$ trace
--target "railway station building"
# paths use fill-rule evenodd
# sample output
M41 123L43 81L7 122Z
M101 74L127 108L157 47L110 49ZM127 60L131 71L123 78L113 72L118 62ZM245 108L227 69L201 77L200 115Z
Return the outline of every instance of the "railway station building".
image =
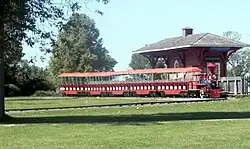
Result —
M249 46L249 45L244 43L232 40L225 37L210 33L205 33L193 34L193 29L188 27L182 29L182 35L178 37L167 38L152 44L146 45L143 47L134 51L133 50L133 54L137 53L142 55L148 58L151 64L152 68L155 68L157 62L160 58L165 60L165 63L168 68L189 67L197 67L201 68L204 72L208 72L207 65L208 63L212 62L216 64L218 69L217 68L216 72L219 77L227 77L227 63L228 59L233 53L242 48Z

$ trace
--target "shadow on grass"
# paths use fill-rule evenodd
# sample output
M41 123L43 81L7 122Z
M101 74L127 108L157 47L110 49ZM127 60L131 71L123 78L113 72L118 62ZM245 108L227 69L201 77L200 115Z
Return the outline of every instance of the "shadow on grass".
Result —
M129 115L90 115L68 116L62 116L40 117L24 117L12 118L2 123L9 124L26 124L53 123L63 123L82 124L86 123L99 124L120 124L118 125L127 124L135 124L139 125L141 123L150 122L148 123L153 123L163 121L171 121L192 120L202 120L223 119L241 119L250 118L250 112L192 112L188 113L166 113L148 114L142 115L144 114L137 115L139 114Z

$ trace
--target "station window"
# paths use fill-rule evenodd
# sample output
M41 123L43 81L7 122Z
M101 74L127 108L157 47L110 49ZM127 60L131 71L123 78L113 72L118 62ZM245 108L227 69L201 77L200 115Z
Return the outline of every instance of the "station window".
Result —
M176 59L174 62L174 68L179 68L180 66L179 61Z

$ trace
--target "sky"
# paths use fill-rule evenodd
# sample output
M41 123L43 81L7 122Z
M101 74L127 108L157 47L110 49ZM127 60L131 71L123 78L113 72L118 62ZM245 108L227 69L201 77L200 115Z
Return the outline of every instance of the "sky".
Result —
M85 7L79 12L87 14L96 21L96 26L100 32L100 37L103 38L104 45L109 51L111 56L115 58L119 63L114 67L116 71L121 70L125 70L129 68L128 65L131 59L132 51L133 51L142 47L146 44L150 44L166 38L180 36L182 33L182 27L189 27L193 28L193 33L213 33L221 36L226 31L234 31L239 32L242 36L241 42L250 43L250 14L249 12L250 0L180 0L112 0L109 4L106 5L93 2L88 4L88 8ZM24 58L28 59L33 56L38 55L38 57L43 55L36 46L32 48L24 44L24 53L26 54ZM45 62L37 61L36 65L43 67L48 66L48 57L47 55ZM96 8L105 13L102 16L93 12Z

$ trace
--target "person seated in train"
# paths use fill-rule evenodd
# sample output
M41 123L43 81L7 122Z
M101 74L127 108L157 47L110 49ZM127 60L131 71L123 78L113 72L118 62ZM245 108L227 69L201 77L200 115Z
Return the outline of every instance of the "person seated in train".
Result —
M200 84L207 84L208 80L208 78L206 74L205 73L201 75L200 78Z
M209 74L208 79L208 87L211 89L215 89L217 85L216 81L216 77L217 78L215 74Z

